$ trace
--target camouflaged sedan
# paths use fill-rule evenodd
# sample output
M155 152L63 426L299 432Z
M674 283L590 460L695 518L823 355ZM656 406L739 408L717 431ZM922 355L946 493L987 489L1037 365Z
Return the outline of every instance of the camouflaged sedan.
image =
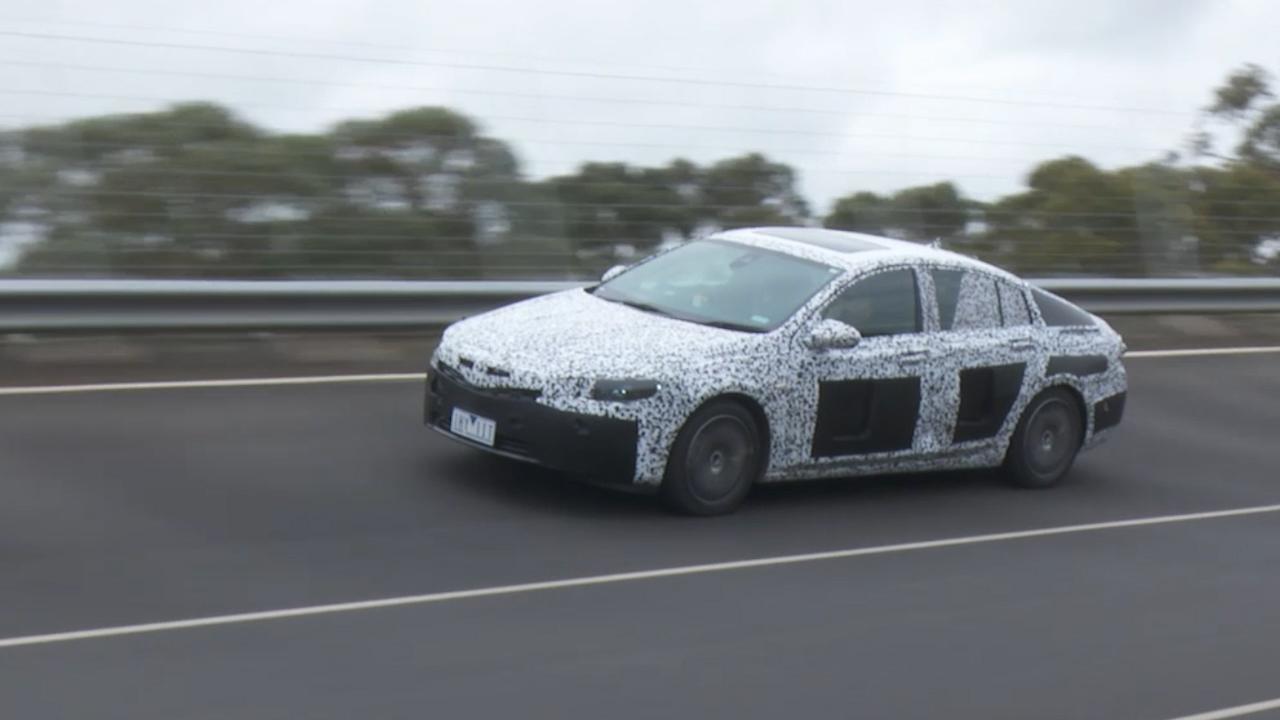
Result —
M625 268L614 268L596 285L543 296L460 321L447 329L429 367L426 424L461 443L616 487L657 492L677 511L710 515L736 509L755 483L946 469L1001 467L1015 485L1049 487L1066 476L1078 452L1099 443L1121 419L1127 391L1122 339L1102 319L993 266L950 252L869 235L805 228L764 228L726 232L673 248Z

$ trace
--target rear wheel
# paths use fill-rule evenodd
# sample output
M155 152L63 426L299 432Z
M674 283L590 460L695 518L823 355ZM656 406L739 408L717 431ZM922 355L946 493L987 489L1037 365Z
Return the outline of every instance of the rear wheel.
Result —
M1032 488L1046 488L1057 484L1068 472L1079 450L1083 439L1084 423L1077 402L1066 390L1050 389L1035 397L1024 412L1011 440L1005 463L1005 471L1011 482L1018 486Z
M741 404L728 400L718 400L703 406L690 417L678 435L669 457L661 491L663 499L670 508L682 513L707 516L730 513L739 506L758 477L763 453L760 447L760 428L752 415Z

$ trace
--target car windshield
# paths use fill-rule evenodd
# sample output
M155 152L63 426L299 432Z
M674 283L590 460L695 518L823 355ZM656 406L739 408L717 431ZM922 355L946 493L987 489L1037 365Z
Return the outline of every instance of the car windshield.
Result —
M705 240L690 243L653 258L597 286L593 292L598 297L691 322L750 332L765 332L775 329L790 317L809 299L841 271L837 268L773 251L730 242Z

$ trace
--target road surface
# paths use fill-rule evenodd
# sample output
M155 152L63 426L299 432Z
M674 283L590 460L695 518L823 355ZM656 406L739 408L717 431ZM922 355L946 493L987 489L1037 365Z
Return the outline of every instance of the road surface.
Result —
M0 718L53 718L798 717L1171 719L1280 697L1280 354L1133 358L1128 416L1113 441L1082 457L1066 485L1044 492L1011 490L989 473L937 474L760 488L734 516L708 520L665 515L652 500L580 486L540 470L477 454L421 427L421 384L413 380L0 395ZM145 624L261 612L269 614L147 630ZM34 637L124 627L120 634ZM401 598L404 604L324 606ZM796 555L846 549L854 552L811 559ZM1242 507L1257 510L1225 517L1205 514ZM630 578L602 577L651 570L666 571ZM752 567L716 564L767 558Z

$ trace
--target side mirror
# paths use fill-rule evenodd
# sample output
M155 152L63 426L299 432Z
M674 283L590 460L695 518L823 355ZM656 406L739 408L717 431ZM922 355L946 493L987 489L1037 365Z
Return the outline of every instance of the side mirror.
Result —
M808 335L807 343L810 348L818 351L832 349L846 349L855 347L861 342L862 338L861 334L855 327L834 319L824 319L815 326Z
M623 272L627 269L627 265L615 265L606 270L601 277L601 282L607 282Z

